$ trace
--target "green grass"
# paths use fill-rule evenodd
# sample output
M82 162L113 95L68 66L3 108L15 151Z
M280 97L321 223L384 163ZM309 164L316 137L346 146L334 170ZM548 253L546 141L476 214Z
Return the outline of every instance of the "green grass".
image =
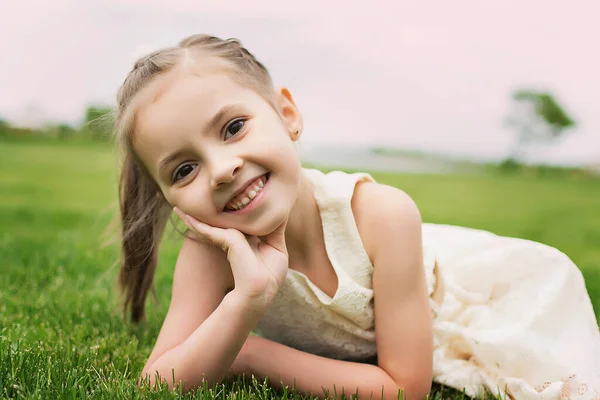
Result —
M156 338L170 298L171 275L178 246L177 240L168 240L163 245L156 283L159 305L149 301L148 321L138 328L123 323L118 310L118 297L114 287L117 270L114 264L119 252L115 245L103 246L108 237L104 233L116 207L116 158L110 146L101 144L0 140L0 334L0 398L197 398L299 398L292 393L275 390L260 382L241 379L212 390L206 388L185 396L165 390L151 394L136 387L136 380ZM496 174L460 176L412 175L372 173L377 180L402 188L418 202L425 221L463 225L490 230L497 233L540 241L563 250L582 268L597 315L600 308L600 207L600 181L582 176L568 178L550 175L542 177L505 176ZM436 386L432 398L464 398L459 393Z

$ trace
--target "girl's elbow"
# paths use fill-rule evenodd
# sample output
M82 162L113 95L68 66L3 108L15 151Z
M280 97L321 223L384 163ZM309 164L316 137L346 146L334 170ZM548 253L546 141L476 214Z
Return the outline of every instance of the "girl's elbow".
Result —
M186 382L172 370L170 374L166 374L166 373L153 366L152 366L143 371L138 381L138 387L147 386L152 390L160 390L163 385L166 385L170 391L176 388L181 384L184 392L186 392Z
M156 368L150 366L142 371L137 383L138 387L142 387L147 386L152 390L156 389L160 386L160 382L166 381L168 385L168 380L164 378L161 372Z
M143 371L138 382L138 386L149 386L151 390L159 390L166 386L169 391L178 390L181 386L181 391L183 394L197 389L206 383L210 389L221 382L219 380L210 379L206 380L205 375L201 378L197 378L194 371L183 369L183 365L177 368L169 367L168 371L166 366L159 367L152 366Z
M384 398L387 399L418 400L425 400L431 391L432 387L432 381L424 381L414 380L407 384L403 385L397 385L392 391L386 392Z
M379 393L374 393L377 399L388 399L425 400L431 391L432 387L432 379L433 371L430 369L415 368L405 367L407 368L397 369L390 373L386 371L388 378L383 386L379 388Z

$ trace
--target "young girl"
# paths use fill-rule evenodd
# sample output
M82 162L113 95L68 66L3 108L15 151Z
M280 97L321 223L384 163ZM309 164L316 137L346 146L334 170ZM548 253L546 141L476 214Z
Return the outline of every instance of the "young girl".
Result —
M145 299L155 273L159 240L173 209L189 228L175 266L171 304L155 345L141 376L184 383L184 389L194 389L205 379L211 384L221 381L228 373L247 373L321 396L326 391L396 399L400 388L408 399L425 399L433 380L475 396L486 390L516 399L600 399L600 333L581 273L568 257L553 248L525 240L499 237L487 232L449 226L422 224L417 207L407 195L396 188L376 183L368 173L323 172L302 168L294 146L304 130L302 117L288 89L275 90L266 68L235 40L198 35L184 39L178 46L157 51L137 61L118 93L117 134L125 152L120 187L123 240L121 283L125 292L125 306L135 323L143 318Z

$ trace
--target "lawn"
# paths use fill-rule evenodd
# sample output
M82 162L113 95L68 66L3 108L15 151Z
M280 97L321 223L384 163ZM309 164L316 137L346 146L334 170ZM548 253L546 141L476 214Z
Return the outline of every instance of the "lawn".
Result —
M2 272L0 276L0 398L179 398L183 396L165 391L151 394L138 389L135 383L157 335L169 302L172 270L178 247L178 239L169 239L163 243L160 264L156 279L158 303L149 302L148 322L138 327L124 324L118 309L118 296L115 289L117 245L105 243L110 238L107 227L116 208L116 158L111 148L104 144L25 141L0 139L0 256ZM402 188L419 203L424 221L462 225L485 229L501 234L536 240L556 247L569 255L583 271L597 316L600 310L600 180L581 175L548 174L544 176L502 175L492 170L485 174L458 176L372 173L378 181ZM208 398L286 398L294 395L273 390L258 382L240 380L214 390L200 390L197 396ZM463 398L457 394L450 395L437 387L432 398Z

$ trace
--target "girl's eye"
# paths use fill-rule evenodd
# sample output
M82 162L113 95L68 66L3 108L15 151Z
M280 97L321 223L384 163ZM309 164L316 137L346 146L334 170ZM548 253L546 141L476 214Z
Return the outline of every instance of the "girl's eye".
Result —
M239 119L234 121L226 127L225 132L225 138L227 141L228 137L228 133L231 133L233 137L234 136L240 132L243 128L245 123L245 120Z
M188 175L193 172L194 168L195 167L191 164L186 164L176 170L173 174L173 182L175 183L181 179L183 179Z

